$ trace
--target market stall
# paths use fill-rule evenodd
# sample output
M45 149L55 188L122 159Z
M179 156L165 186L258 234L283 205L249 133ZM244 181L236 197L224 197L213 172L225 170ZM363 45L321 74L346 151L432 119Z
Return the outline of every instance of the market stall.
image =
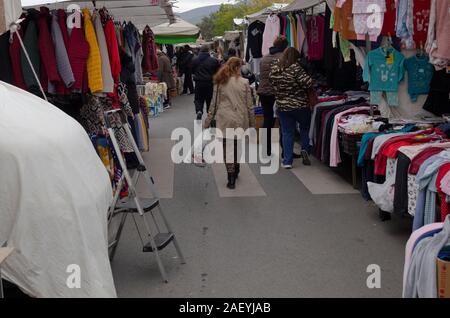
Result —
M280 11L269 15L263 27L258 20L249 26L248 39L252 57L265 56L276 37L282 35L286 37L290 46L298 49L302 55L302 66L315 80L315 91L319 102L313 108L309 135L314 155L325 164L335 169L344 165L351 159L353 186L358 187L357 178L361 178L363 198L372 200L380 209L380 217L384 220L397 216L412 220L414 230L418 230L435 223L443 223L449 215L449 193L448 186L450 155L448 149L449 140L450 86L450 42L448 35L450 1L376 0L376 10L367 14L367 2L355 0L325 1L305 0L297 0ZM422 281L412 281L413 293L410 285L406 288L408 295L436 297L437 292L420 293ZM435 267L438 249L431 260ZM420 266L420 260L416 260L416 271ZM442 233L442 239L448 239L447 233ZM431 257L425 251L420 257ZM409 277L417 278L409 270ZM436 280L434 275L429 280Z
M172 23L168 22L156 26L152 28L155 35L155 39L156 43L161 44L178 44L182 43L185 44L196 43L199 37L200 29L196 26L179 18L176 18L176 22Z
M5 5L8 28L0 32L0 86L2 122L0 126L3 136L0 154L6 189L0 189L1 202L0 245L14 246L16 251L5 264L3 276L33 297L116 297L108 256L107 211L115 188L125 169L119 163L106 126L104 112L120 109L125 113L140 151L149 151L149 113L162 101L157 97L167 95L167 86L159 83L154 85L148 81L159 69L158 57L153 33L150 27L173 19L173 13L166 2L126 1L69 1L31 8L18 12L12 1L6 0ZM138 165L130 141L118 124L120 119L111 115L110 121L129 169ZM82 271L81 289L66 288L67 270L71 264ZM66 11L68 4L78 4L81 11L73 7ZM67 23L69 14L74 24Z

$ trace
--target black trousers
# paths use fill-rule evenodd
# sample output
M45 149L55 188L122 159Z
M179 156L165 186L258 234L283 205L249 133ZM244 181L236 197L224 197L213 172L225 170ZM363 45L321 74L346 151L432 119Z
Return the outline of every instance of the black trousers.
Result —
M276 100L275 97L276 96L260 95L260 99L261 105L263 109L264 120L263 127L267 129L267 155L270 156L271 154L271 140L272 136L271 133L271 129L274 128L276 121L274 117L274 105ZM282 131L280 126L279 132L280 138L279 144L280 143L281 148L283 148L282 141Z
M223 149L225 166L228 174L235 174L238 169L240 169L240 165L238 162L238 144L237 139L234 140L233 145L234 149L233 154L233 162L231 163L227 162L227 149L226 142L227 144L227 139L223 139Z
M194 100L196 113L200 112L204 113L204 106L206 102L207 113L208 112L210 107L213 95L213 83L196 82L195 87L195 102Z
M275 124L274 112L275 96L272 96L260 95L261 107L262 105L264 118L263 128L267 129L267 155L270 156L271 154L271 129L274 128Z
M192 76L192 70L189 69L184 72L184 78L183 93L191 93L191 94L194 93L194 86Z

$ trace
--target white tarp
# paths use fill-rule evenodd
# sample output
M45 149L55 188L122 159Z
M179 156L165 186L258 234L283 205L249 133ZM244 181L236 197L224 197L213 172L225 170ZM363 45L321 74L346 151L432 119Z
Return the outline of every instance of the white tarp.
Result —
M27 92L0 81L0 246L7 241L7 246L15 248L14 252L4 265L2 275L8 280L19 286L26 293L34 297L116 297L116 293L108 253L107 222L107 211L112 198L112 190L108 174L85 131L79 123L54 106ZM68 279L76 284L76 276L78 267L80 271L80 288L68 288L67 283ZM68 269L75 272L67 273Z
M7 31L10 25L17 20L20 16L22 12L20 1L14 0L0 0L0 34L1 34Z
M272 13L276 13L280 11L284 8L288 6L288 4L280 3L274 3L274 4L260 11L246 16L246 18L250 24L258 20L264 23L266 22L268 16Z
M152 30L155 35L177 36L175 35L184 36L189 36L198 34L201 31L198 27L190 23L179 18L176 18L176 22L171 24L165 23L152 27Z
M171 3L167 0L130 0L126 1L120 0L96 0L96 7L99 8L106 7L116 21L131 21L139 30L143 30L147 24L151 27L167 22L174 23L175 19ZM22 0L23 4L32 3L32 6L46 5L50 8L57 8L55 9L66 8L71 4L76 4L83 8L93 9L92 1L88 0L74 1L55 0L51 1L47 0Z

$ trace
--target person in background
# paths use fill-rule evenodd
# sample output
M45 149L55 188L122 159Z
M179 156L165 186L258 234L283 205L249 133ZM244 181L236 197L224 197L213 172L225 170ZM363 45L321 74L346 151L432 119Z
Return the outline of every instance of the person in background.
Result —
M194 58L194 55L189 45L185 45L181 50L179 65L180 75L184 75L184 81L183 90L182 94L188 94L188 90L190 95L195 93L194 92L194 86L192 76L192 62Z
M227 142L226 129L231 128L236 129L241 127L244 131L251 127L255 127L255 119L251 89L248 80L242 78L241 73L242 60L236 57L229 59L214 77L214 101L205 121L204 128L210 128L212 120L215 120L217 128L225 135L223 141L225 164L227 169L228 181L227 187L235 190L236 182L240 172L240 166L238 162L238 140L243 140L243 136L238 136L228 141L228 146L233 145L233 147L227 147ZM233 158L233 162L227 162L227 158Z
M197 120L201 120L203 116L204 106L206 102L207 111L208 113L213 95L213 77L217 72L219 70L220 64L218 60L210 56L210 51L208 46L204 45L200 50L199 55L193 60L192 64L192 68L195 84L195 107L197 116Z
M214 57L218 60L220 64L223 64L224 62L224 53L222 47L218 46L215 50L213 56Z
M296 49L291 47L286 49L281 57L273 62L269 78L270 82L275 90L276 103L277 113L281 124L284 155L282 167L286 169L291 169L293 162L294 139L297 121L300 125L300 135L301 139L303 163L307 166L311 164L309 157L310 147L309 133L311 117L311 111L309 103L308 90L313 86L313 80L304 70L300 64L300 52Z
M229 48L229 49L225 57L224 58L224 62L227 62L230 58L238 56L237 55L237 53L235 49L233 48Z
M161 47L158 45L157 53L159 68L158 73L158 77L160 81L166 83L168 91L167 92L167 98L164 104L164 108L167 109L171 107L170 94L171 90L176 89L176 83L173 72L171 62L167 55L161 51Z
M257 93L260 98L261 105L263 109L264 121L263 128L267 129L267 155L271 157L271 130L275 125L274 109L275 101L275 90L270 82L269 77L271 70L272 64L275 60L280 59L284 51L288 46L288 42L285 36L278 36L275 40L273 46L269 51L269 55L264 56L261 61L260 72L260 81Z

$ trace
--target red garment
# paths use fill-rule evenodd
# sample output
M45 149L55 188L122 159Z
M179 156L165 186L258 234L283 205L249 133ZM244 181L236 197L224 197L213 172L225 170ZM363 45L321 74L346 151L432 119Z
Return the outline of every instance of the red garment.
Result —
M119 52L119 48L116 36L114 22L110 19L108 19L104 27L104 31L107 45L108 49L109 56L111 68L113 78L115 83L118 83L120 79L121 67L120 57Z
M61 31L64 40L64 44L66 48L66 50L68 50L70 41L67 26L67 16L65 10L61 9L58 9L56 13L57 14L59 27ZM62 95L70 95L71 93L71 89L67 88L64 82L60 80L60 82L56 84L55 89L56 87L56 93Z
M420 48L421 46L424 47L427 40L428 34L429 21L430 17L431 0L414 0L413 7L413 17L414 31L413 38L416 44L416 47Z
M340 101L346 99L346 96L329 96L325 97L318 97L318 102L320 103L327 102Z
M399 147L394 146L399 143L400 147L406 145L419 143L428 142L437 138L437 136L433 138L425 138L417 139L416 136L427 135L432 133L435 131L432 129L415 134L411 134L394 137L385 142L381 147L375 159L375 175L385 176L386 172L387 158L387 154L390 154L392 157L392 152L394 152L394 157ZM408 142L405 144L404 142Z
M21 46L18 38L15 32L13 35L13 40L11 44L9 49L10 53L11 63L13 74L13 85L27 91L27 87L24 80L22 68L21 63ZM22 29L18 31L21 37L23 37L23 33Z
M157 51L153 31L147 25L143 32L143 36L142 47L144 56L143 58L142 67L143 73L153 73L158 71L159 67L158 62Z
M37 23L39 31L39 50L43 67L41 67L41 75L42 85L47 88L48 84L48 80L54 83L62 81L58 72L56 59L55 50L52 38L50 31L49 26L51 19L50 13L48 8L42 7L40 9L41 12L38 19Z
M409 169L409 173L416 176L422 164L429 158L440 153L441 152L445 150L444 148L435 147L431 147L423 150L417 155L414 157L412 161Z
M83 28L73 28L69 37L69 44L67 48L67 51L72 70L75 80L75 84L70 88L77 91L86 92L88 91L83 89L85 88L84 82L87 81L87 60L89 55L90 49L89 45L85 38L85 33Z
M442 191L441 185L441 181L445 175L447 175L450 171L450 163L444 163L440 168L437 175L436 183L436 187L438 191L441 201L441 222L445 222L446 217L450 214L449 207L446 199L446 195Z
M395 36L396 32L395 29L396 17L397 13L395 4L396 0L386 0L386 7L387 11L385 12L384 17L383 27L381 33L382 36Z
M318 15L320 16L314 16L310 18L307 22L307 26L308 56L308 60L320 60L323 58L324 50L324 45L325 17Z
M449 205L447 201L446 202L447 195L441 192L439 194L441 201L441 222L445 222L447 217L450 213Z

